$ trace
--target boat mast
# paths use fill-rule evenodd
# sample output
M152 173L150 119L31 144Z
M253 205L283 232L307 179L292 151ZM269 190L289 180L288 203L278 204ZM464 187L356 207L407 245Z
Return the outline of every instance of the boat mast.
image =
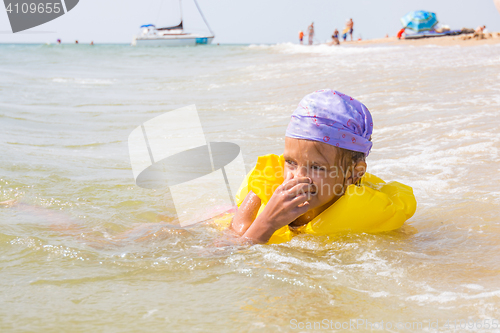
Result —
M196 0L194 0L194 2L197 8L205 23L207 27L212 35L213 37L214 35L214 34L210 27L201 10Z
M182 0L179 0L180 16L180 21L182 25L183 19L182 4L182 2L181 4Z

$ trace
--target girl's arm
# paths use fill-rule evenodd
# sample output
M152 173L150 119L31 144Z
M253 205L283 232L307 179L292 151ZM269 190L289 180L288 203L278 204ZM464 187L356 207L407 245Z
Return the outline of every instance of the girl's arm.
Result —
M230 226L230 229L237 233L241 237L247 230L255 219L257 215L259 209L261 205L261 199L254 193L251 190L247 195L234 216Z
M293 174L288 173L286 178L282 185L278 187L262 212L259 216L255 218L257 212L260 206L257 209L245 231L241 237L255 243L266 243L276 230L290 223L303 214L309 209L309 205L308 201L312 188L311 186L312 180L306 177L294 178Z

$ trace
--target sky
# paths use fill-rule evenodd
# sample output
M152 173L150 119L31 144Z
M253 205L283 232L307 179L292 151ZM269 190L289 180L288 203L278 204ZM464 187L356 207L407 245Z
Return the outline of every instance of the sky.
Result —
M308 0L197 0L216 37L213 43L262 44L297 42L299 29L305 31L311 22L315 23L316 41L326 41L335 29L342 30L346 20L352 18L354 22L354 37L364 39L381 38L388 34L394 37L401 27L399 19L408 12L414 10L425 10L435 12L440 23L448 25L453 29L474 28L480 25L486 25L489 31L500 32L500 14L491 0ZM81 0L75 8L59 18L23 32L12 34L5 7L0 10L0 43L55 43L58 38L67 43L74 43L75 39L82 43L130 43L133 35L138 32L140 25L151 23L158 25L177 25L180 17L178 0ZM193 0L182 0L185 28L198 31L207 30L195 7Z

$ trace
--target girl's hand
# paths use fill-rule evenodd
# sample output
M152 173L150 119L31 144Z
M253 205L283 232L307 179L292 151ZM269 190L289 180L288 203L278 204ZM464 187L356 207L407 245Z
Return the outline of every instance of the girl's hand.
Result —
M256 242L263 243L267 242L274 232L280 228L292 222L304 213L308 211L309 207L309 200L314 187L310 178L304 177L294 178L293 173L288 173L286 178L282 184L278 187L267 204L264 210L255 220L248 229L243 236L244 237Z
M311 179L307 177L294 178L293 173L288 173L287 177L281 185L275 191L262 213L276 230L292 222L309 209L309 204L310 194L313 189L314 185L311 184Z

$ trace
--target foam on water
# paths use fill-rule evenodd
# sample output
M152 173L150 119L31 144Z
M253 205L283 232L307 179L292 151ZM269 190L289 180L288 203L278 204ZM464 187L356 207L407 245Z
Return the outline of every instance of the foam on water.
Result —
M371 53L390 52L401 49L404 47L392 46L388 46L354 47L337 47L324 44L308 46L310 45L301 45L290 43L278 43L280 44L268 45L263 44L259 45L253 44L248 47L252 49L259 49L276 51L289 54L322 54L326 55L337 54L362 54Z
M99 85L103 85L114 84L113 80L93 79L72 78L53 78L52 80L53 82L62 83L71 83L84 84Z

